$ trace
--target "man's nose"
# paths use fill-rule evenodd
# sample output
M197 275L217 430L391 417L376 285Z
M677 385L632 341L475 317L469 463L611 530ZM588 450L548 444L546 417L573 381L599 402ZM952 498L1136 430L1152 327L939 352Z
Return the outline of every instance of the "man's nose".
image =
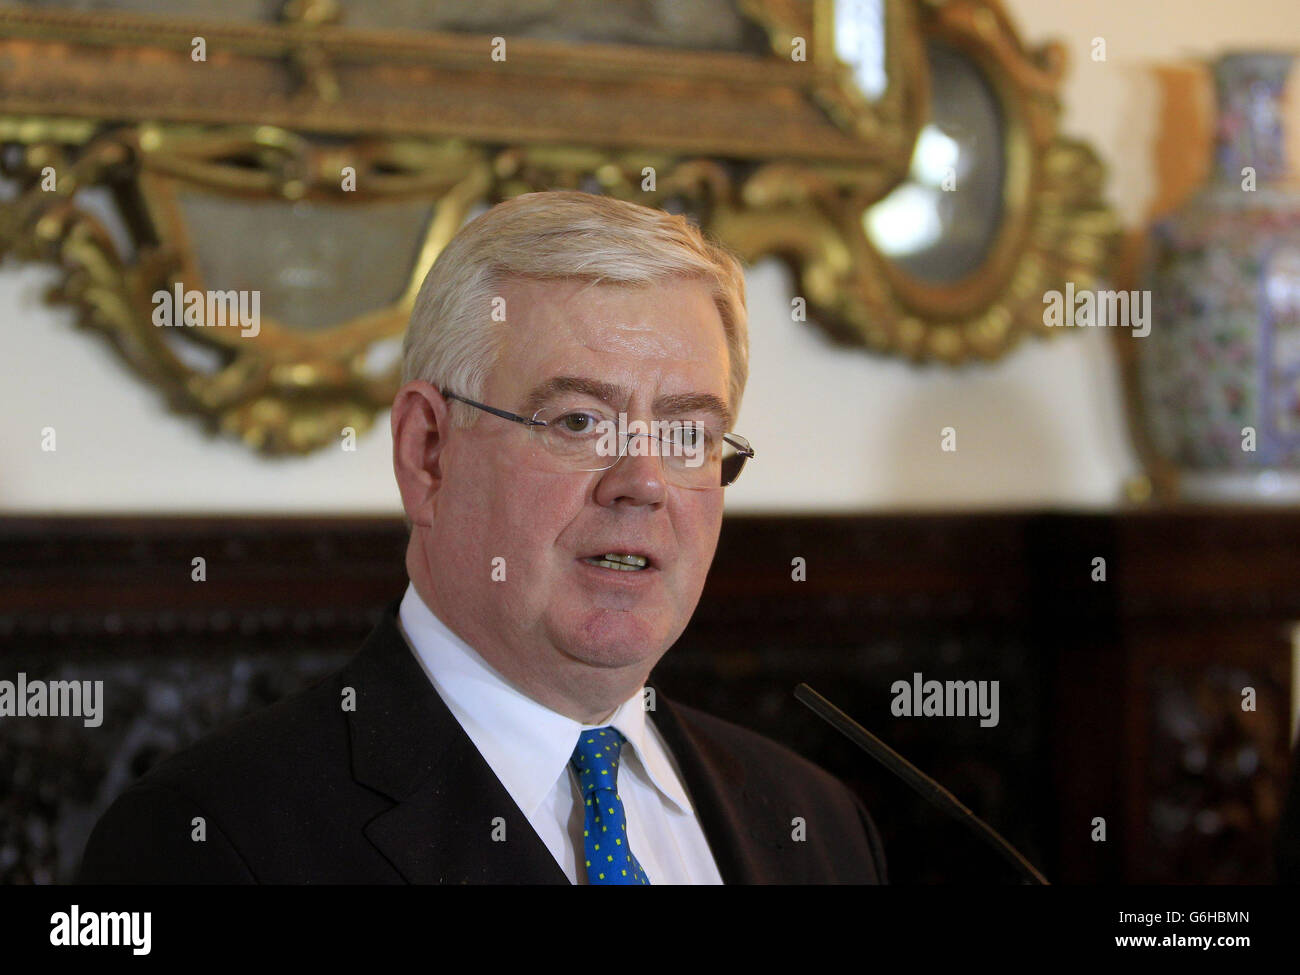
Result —
M627 438L622 455L612 467L604 472L597 487L596 500L602 504L611 504L620 500L636 504L652 504L661 502L666 498L667 481L663 458L659 454L657 439L646 435L632 435Z

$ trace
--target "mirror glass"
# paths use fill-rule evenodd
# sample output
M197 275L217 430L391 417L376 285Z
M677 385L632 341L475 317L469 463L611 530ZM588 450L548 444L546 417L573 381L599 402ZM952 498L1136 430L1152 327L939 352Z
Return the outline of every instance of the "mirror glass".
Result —
M288 327L312 331L322 330L396 301L405 292L434 210L430 201L388 201L338 205L300 201L243 199L186 187L177 195L198 268L208 289L260 290L261 312Z
M863 214L865 233L879 251L917 279L938 284L953 283L980 269L995 241L1001 223L1005 177L1004 125L998 97L981 70L961 51L935 40L925 45L931 70L931 112L916 144L908 178Z
M854 80L862 94L874 102L884 93L887 83L885 64L885 27L884 0L836 0L834 18L835 51L838 58L852 68Z
M767 54L767 41L759 24L745 14L737 0L553 0L334 0L317 5L320 11L331 11L339 24L349 28L383 30L460 32L581 42L595 42L705 50L723 50ZM107 11L220 22L273 22L285 18L285 0L0 0L0 6Z

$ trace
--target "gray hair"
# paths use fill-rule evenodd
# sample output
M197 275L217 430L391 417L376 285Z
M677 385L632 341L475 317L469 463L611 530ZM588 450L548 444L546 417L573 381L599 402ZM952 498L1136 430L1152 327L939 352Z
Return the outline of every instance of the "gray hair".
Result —
M495 365L506 323L492 321L490 310L504 280L513 276L548 279L577 279L606 284L649 286L674 277L699 278L709 285L725 331L730 362L729 405L735 417L748 377L748 331L743 268L731 251L708 239L685 217L609 197L574 191L550 191L525 194L502 202L465 225L442 250L426 276L416 297L403 346L403 383L419 379L470 398L481 399L490 369ZM473 422L479 411L453 402L453 422L462 427Z

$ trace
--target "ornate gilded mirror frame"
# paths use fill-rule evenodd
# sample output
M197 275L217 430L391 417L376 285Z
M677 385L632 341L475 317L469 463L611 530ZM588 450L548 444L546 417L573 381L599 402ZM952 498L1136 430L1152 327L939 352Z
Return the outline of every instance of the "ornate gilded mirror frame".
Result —
M398 381L395 353L418 284L442 245L476 209L524 191L578 187L690 213L748 261L775 254L790 262L810 318L843 340L881 352L949 362L998 356L1026 334L1044 335L1042 294L1068 280L1087 288L1110 264L1118 227L1101 201L1102 169L1091 150L1056 133L1062 51L1025 49L995 0L881 0L884 86L867 94L836 55L836 0L736 0L739 10L763 30L770 51L753 53L347 27L333 3L294 0L279 23L195 22L135 14L10 7L0 10L0 158L9 193L0 210L0 253L58 264L63 273L52 297L76 304L86 325L107 335L131 365L166 391L170 402L265 452L304 452L337 441L345 427L363 431L390 402ZM881 254L863 228L869 209L907 178L929 106L927 44L937 38L965 53L997 93L1007 163L997 238L978 268L953 284L919 281ZM256 329L159 328L159 293L263 293L262 271L270 281ZM366 246L346 252L312 221L347 212L353 228L391 227L403 260L365 265ZM302 253L284 255L277 229L301 218ZM332 297L319 278L342 280Z

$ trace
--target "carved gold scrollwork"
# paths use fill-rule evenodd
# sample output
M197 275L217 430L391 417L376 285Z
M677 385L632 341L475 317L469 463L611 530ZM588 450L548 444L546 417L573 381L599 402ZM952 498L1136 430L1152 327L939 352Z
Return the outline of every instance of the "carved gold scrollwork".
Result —
M207 415L219 428L266 452L303 452L338 440L340 429L365 430L393 398L396 371L370 372L366 356L376 343L401 335L423 272L492 183L485 153L455 141L437 145L392 141L320 148L290 133L264 126L221 130L148 125L106 132L78 146L34 137L5 173L27 187L0 222L0 246L24 258L54 261L65 273L52 297L78 306L83 323L106 334L134 367L167 391L174 406ZM396 301L332 328L304 333L263 315L255 342L232 329L160 329L153 324L154 294L181 281L186 289L207 290L177 204L178 186L205 186L236 196L312 200L342 194L338 171L347 164L360 171L355 203L378 198L431 197L437 203L404 291ZM145 221L134 260L129 260L99 216L73 202L77 191L91 185L140 192L144 202L132 212ZM206 371L195 366L177 345L192 342L216 350L218 367ZM58 193L42 189L42 171L70 155L76 163L56 166ZM231 165L235 157L255 165Z
M834 55L834 0L737 0L738 7L762 26L773 51L769 56L518 39L504 68L486 58L488 37L350 30L331 0L294 0L276 24L200 25L219 68L192 64L187 45L199 26L137 15L0 9L0 118L3 171L17 190L0 208L0 254L55 263L64 272L51 297L72 303L171 404L267 453L299 453L337 442L342 429L364 431L391 401L399 376L392 355L427 267L475 208L530 190L569 186L687 212L749 261L776 254L789 262L814 322L846 342L884 353L949 362L998 356L1025 335L1042 334L1042 293L1070 279L1083 288L1108 267L1118 227L1101 200L1103 169L1089 147L1057 134L1060 48L1026 49L994 0L883 0L886 87L867 98ZM1004 178L998 229L976 269L954 281L921 280L879 251L864 228L864 216L906 178L933 89L926 45L938 40L959 52L989 80L1003 121ZM264 309L256 336L231 329L159 328L152 319L159 290L257 288L288 272L273 260L232 282L221 248L256 248L285 212L365 212L391 204L428 208L395 286L360 295L339 320L303 321L288 301ZM87 201L90 190L108 195L121 219L115 223ZM808 41L808 61L790 59L797 40ZM221 234L204 229L208 212L218 212Z
M807 298L811 315L840 340L919 360L936 359L954 364L971 357L995 359L1026 335L1051 336L1042 321L1043 294L1069 280L1079 288L1091 287L1114 259L1119 233L1118 219L1102 200L1104 168L1088 145L1059 135L1057 93L1065 60L1058 44L1027 50L999 6L982 0L933 0L916 6L921 37L941 40L971 59L992 83L1005 123L1003 150L1006 159L1001 226L979 269L958 281L937 283L916 278L882 255L864 233L863 216L888 187L875 186L854 194L811 167L771 164L752 175L736 194L737 204L716 214L714 228L750 261L771 253L785 256L795 271L799 293Z

